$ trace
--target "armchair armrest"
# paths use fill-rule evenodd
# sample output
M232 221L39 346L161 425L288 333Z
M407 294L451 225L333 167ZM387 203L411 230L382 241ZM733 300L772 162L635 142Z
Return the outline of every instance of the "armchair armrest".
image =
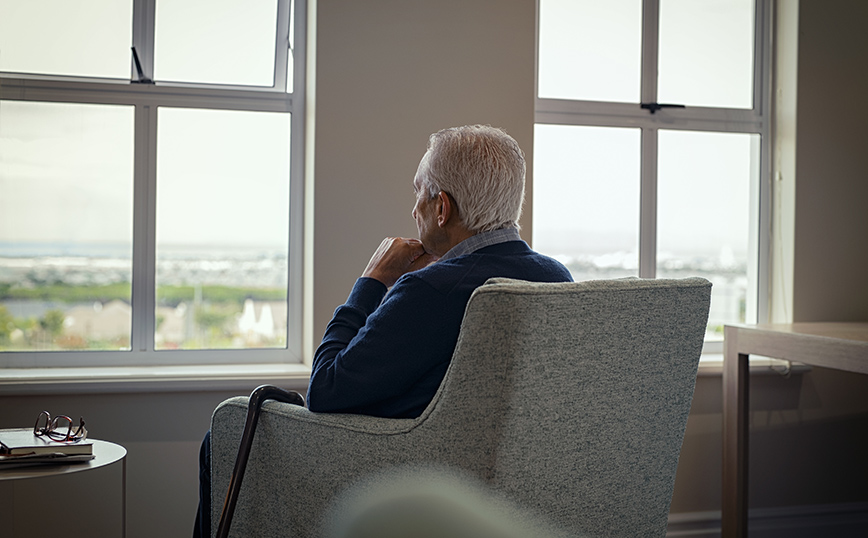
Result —
M256 433L250 451L244 480L240 487L231 534L239 536L273 536L276 529L285 529L285 536L318 536L320 521L330 502L346 485L379 470L409 461L409 445L428 436L412 435L425 420L425 415L416 419L388 419L359 415L313 413L303 407L275 401L263 403ZM218 520L248 412L248 397L236 397L221 403L214 412L211 431L212 469L212 521ZM268 530L252 522L270 521ZM436 460L436 451L432 445L428 452ZM413 459L420 457L417 449Z
M270 385L263 385L256 388L250 395L246 420L228 489L217 529L217 538L227 538L244 475L262 406L269 399L304 407L305 403L304 398L298 393Z

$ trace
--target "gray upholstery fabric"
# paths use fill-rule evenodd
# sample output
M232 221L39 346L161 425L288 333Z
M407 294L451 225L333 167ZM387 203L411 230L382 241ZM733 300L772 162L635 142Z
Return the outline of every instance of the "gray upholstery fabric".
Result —
M322 520L333 498L353 484L383 470L406 464L431 464L455 468L478 479L518 505L574 535L591 537L664 536L679 453L691 401L708 313L711 284L702 278L677 280L628 279L549 284L493 279L475 291L469 302L452 362L440 389L424 413L416 419L387 419L354 415L312 413L297 406L268 402L261 417L232 527L231 536L321 536ZM212 417L212 529L216 527L245 419L247 397L225 400Z

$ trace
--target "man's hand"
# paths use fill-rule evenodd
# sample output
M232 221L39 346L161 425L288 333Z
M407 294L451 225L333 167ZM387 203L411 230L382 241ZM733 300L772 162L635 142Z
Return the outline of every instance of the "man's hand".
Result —
M436 257L426 252L422 244L418 239L404 238L385 238L371 258L362 276L376 279L388 287L392 286L398 279L406 273L420 269L435 261Z

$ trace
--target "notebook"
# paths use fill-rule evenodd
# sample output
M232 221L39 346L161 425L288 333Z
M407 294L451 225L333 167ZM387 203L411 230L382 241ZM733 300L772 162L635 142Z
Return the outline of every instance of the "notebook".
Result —
M45 436L36 436L31 428L18 428L14 429L0 429L0 455L7 455L16 456L32 454L54 454L77 455L92 455L92 443L86 439L76 442L69 442L55 441Z

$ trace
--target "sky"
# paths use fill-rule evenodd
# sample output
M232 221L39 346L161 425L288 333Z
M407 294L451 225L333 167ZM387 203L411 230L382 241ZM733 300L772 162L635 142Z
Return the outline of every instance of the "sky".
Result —
M132 232L133 156L133 107L11 102L0 102L0 241L129 242ZM158 113L157 182L157 241L176 244L222 244L255 240L268 245L286 245L288 215L289 115L162 108ZM639 189L639 129L539 126L535 130L534 242L579 249L628 250L637 244ZM740 252L746 248L749 201L752 135L661 132L659 142L659 248L731 245ZM540 54L540 95L546 97L638 102L641 31L641 0L541 0L541 33ZM750 107L752 0L662 0L658 102ZM50 72L128 78L130 71L131 15L131 4L114 0L20 2L16 0L0 0L0 70ZM158 0L155 72L156 77L220 82L221 76L252 84L269 83L274 48L268 38L276 0L239 3L232 0L197 0L189 2ZM41 31L13 21L38 19ZM223 20L205 15L225 13Z
M134 107L4 101L0 105L0 241L50 242L130 242L132 233ZM157 240L170 244L200 244L253 243L286 247L288 234L290 117L286 114L160 108L158 114L157 183ZM156 5L155 79L271 86L273 77L276 0L235 1L231 0L159 0ZM0 71L83 75L130 79L132 27L132 3L112 0L21 2L17 0L0 0ZM19 21L41 20L38 29Z
M638 246L641 132L638 128L613 128L537 125L535 132L534 165L534 246L549 251L600 253L615 250L634 251ZM744 134L711 134L659 130L658 145L658 253L678 251L714 252L725 246L743 255L748 245L750 175L759 164L751 156L757 136ZM540 11L539 97L637 103L640 99L642 0L577 1L573 0L541 0ZM660 35L657 102L704 106L751 108L753 0L662 0L660 7Z
M133 200L133 107L19 102L8 102L0 104L0 241L103 242L129 243L132 232ZM290 127L288 114L165 108L158 111L157 184L157 239L174 244L241 244L286 245L288 232Z

